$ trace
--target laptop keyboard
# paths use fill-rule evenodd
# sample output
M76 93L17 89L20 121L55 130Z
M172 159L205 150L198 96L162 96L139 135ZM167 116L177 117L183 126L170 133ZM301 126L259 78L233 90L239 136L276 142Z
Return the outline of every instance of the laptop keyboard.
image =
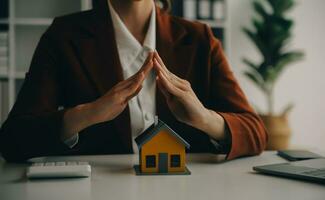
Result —
M310 176L323 177L325 178L325 168L321 168L323 169L317 169L310 171L304 172L301 174L305 174Z

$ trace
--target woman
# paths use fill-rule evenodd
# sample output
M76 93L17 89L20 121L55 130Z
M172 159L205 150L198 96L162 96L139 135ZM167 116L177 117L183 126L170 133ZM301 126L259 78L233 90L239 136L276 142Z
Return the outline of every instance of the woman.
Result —
M10 161L21 161L34 156L52 155L133 153L136 149L132 147L133 138L152 124L154 116L157 115L191 144L191 152L205 152L226 153L229 160L241 156L258 154L264 149L267 136L261 120L253 111L229 68L220 43L206 25L191 22L168 15L166 11L157 8L152 0L100 0L93 10L56 18L51 26L43 35L35 52L30 68L16 102L8 118L1 129L1 143L3 156Z

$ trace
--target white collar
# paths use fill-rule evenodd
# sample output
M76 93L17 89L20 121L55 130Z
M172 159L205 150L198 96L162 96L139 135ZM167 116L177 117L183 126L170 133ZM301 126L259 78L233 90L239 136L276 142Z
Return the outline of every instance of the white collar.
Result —
M119 16L114 9L109 0L107 0L110 13L112 20L115 33L115 37L118 51L120 56L120 60L123 68L128 68L130 64L134 61L141 51L144 48L148 50L155 50L156 46L156 15L155 6L153 2L153 7L151 15L148 29L142 46L131 33L125 25Z

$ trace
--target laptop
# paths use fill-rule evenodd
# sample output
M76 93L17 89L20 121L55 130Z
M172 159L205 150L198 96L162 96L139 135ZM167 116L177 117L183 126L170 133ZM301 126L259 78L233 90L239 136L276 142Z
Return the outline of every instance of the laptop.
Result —
M291 162L287 163L275 164L260 166L256 166L252 169L258 172L268 174L270 175L281 176L289 178L299 179L303 180L316 182L320 183L325 184L325 158L317 158L319 159L314 159L299 161Z

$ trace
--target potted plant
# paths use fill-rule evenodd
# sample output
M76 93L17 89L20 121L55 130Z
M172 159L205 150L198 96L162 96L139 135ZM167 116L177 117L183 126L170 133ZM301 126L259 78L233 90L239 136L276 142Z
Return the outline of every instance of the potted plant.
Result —
M289 19L286 14L294 5L294 0L255 0L253 3L253 7L256 13L252 20L253 29L243 28L243 31L254 44L257 48L262 57L262 61L258 63L245 58L242 60L248 67L250 69L244 72L246 77L247 77L262 91L266 98L267 106L267 113L259 113L264 122L269 135L269 139L267 149L277 150L280 149L286 149L288 146L289 140L291 133L288 123L288 115L293 106L290 104L279 114L275 114L274 109L274 90L275 84L279 77L283 72L285 68L294 62L301 60L304 55L301 51L291 51L287 49L291 36L291 32L293 24L293 20Z

